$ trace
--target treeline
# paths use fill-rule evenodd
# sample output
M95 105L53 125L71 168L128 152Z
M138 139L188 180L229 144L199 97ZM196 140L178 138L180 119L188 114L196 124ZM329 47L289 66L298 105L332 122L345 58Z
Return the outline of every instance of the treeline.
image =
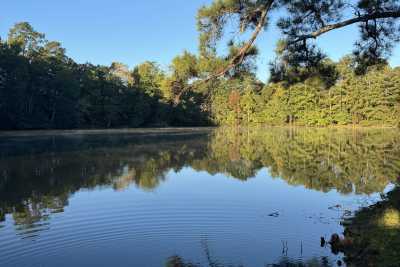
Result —
M46 40L45 35L36 31L27 23L18 23L10 30L7 40L0 41L0 129L49 129L104 128L159 126L248 125L252 124L321 126L338 125L383 126L400 127L400 68L391 68L384 59L373 65L360 65L354 56L346 56L337 63L325 58L313 67L294 66L289 64L283 67L285 60L278 57L270 70L270 81L266 84L259 81L255 74L257 49L250 50L242 64L235 67L225 75L216 79L208 80L211 75L228 64L239 48L231 44L228 57L221 57L211 54L206 57L185 52L175 57L166 72L153 62L145 62L131 69L121 63L115 62L108 66L77 63L67 56L60 43Z
M0 129L55 129L135 127L151 125L163 126L168 125L203 125L208 123L206 115L200 109L199 99L193 92L185 92L178 103L173 101L169 81L173 82L172 76L162 71L158 65L152 62L146 62L130 70L126 65L119 63L114 63L110 66L101 66L89 64L78 64L66 55L65 50L59 42L45 40L45 35L34 30L29 23L17 23L9 32L8 40L0 40ZM173 68L171 72L175 75L183 75L180 71ZM175 65L182 65L180 58L176 58Z
M357 74L351 57L345 57L336 64L327 60L326 64L333 70L326 78L320 74L307 77L298 81L283 81L271 82L262 88L252 85L251 82L240 83L225 89L216 91L212 104L212 113L217 124L254 124L283 125L287 124L309 126L348 125L373 126L400 126L400 67L392 68L386 64L371 67L362 74Z

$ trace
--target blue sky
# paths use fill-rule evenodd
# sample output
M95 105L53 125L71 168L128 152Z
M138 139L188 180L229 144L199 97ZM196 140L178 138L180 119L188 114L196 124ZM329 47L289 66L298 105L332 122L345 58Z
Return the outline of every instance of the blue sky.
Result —
M146 60L156 61L162 66L166 68L173 57L185 50L185 49L197 54L197 35L195 18L197 10L200 6L212 2L210 0L79 0L6 0L1 3L0 20L0 35L5 38L9 29L15 22L28 21L38 31L46 34L47 39L60 41L67 50L68 55L81 63L88 62L107 65L114 61L119 61L127 64L131 67ZM350 28L330 33L320 39L317 43L335 60L352 51L352 46L358 34L356 27ZM258 38L257 44L262 52L258 61L258 77L264 81L268 75L267 63L273 58L275 44L280 35L275 29L271 29ZM400 47L397 46L391 60L391 64L396 66L400 65Z

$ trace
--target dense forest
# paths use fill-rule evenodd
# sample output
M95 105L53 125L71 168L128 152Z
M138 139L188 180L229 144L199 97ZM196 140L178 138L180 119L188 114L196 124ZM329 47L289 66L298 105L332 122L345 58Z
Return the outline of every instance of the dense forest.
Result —
M110 66L97 66L90 64L78 64L66 55L60 43L46 40L44 34L37 32L27 23L18 23L9 32L8 40L0 43L0 129L39 129L135 127L147 125L202 125L207 123L207 119L199 109L198 96L194 93L185 94L179 104L172 104L169 82L174 82L173 77L167 76L154 62L146 62L136 67L131 71L124 65L120 63L114 63ZM185 69L181 72L179 68L184 68L186 57L178 57L170 68L175 68L173 76L185 76Z
M271 83L263 87L258 88L250 85L236 86L232 89L218 90L212 103L212 112L214 120L219 124L246 124L263 123L271 125L280 125L287 124L311 126L345 125L378 126L400 126L400 68L393 69L389 66L374 67L362 76L356 76L349 65L351 58L344 58L338 63L331 63L338 71L335 81L329 87L318 77L310 78L301 83L297 83L287 86L281 83Z
M168 69L163 69L155 62L145 62L130 69L123 63L115 62L108 66L93 65L89 63L79 64L67 55L60 42L47 40L44 34L37 31L27 22L16 23L10 30L7 39L0 39L0 129L47 129L110 128L156 126L187 126L257 124L282 125L286 124L316 126L342 125L381 126L400 127L400 67L394 68L387 63L393 48L400 38L398 23L400 12L398 1L357 1L353 6L341 1L280 1L267 0L259 1L218 0L200 8L197 16L199 35L199 54L193 54L185 51L173 59ZM314 39L323 34L353 24L359 25L360 39L355 45L354 54L345 56L337 62L330 60L316 45ZM270 77L266 83L258 80L256 73L257 48L254 43L258 35L268 28L270 18L275 13L279 14L277 26L281 31L283 38L277 42L276 57L269 67ZM224 56L217 53L220 42L229 39L225 34L230 20L237 21L237 32L252 36L247 42L229 40ZM344 18L342 14L355 14L354 18Z

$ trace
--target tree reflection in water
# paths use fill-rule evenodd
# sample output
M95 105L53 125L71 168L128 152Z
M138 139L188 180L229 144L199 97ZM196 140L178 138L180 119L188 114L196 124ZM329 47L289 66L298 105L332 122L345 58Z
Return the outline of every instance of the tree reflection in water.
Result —
M185 167L214 174L221 173L236 179L246 180L255 176L259 170L266 168L273 177L284 180L291 185L301 185L307 188L324 192L335 190L343 194L353 193L366 194L383 191L388 184L396 182L400 172L400 136L396 130L297 129L283 128L264 128L244 129L220 128L213 131L206 130L193 132L143 135L129 134L55 135L33 137L2 137L0 144L0 221L5 221L7 213L12 216L17 226L28 229L37 223L46 226L53 212L62 212L72 194L81 189L94 189L100 186L112 187L116 190L123 190L132 184L144 190L153 190L167 178L167 173L172 170L178 172ZM384 253L378 249L374 261L383 261L385 257L399 259L398 253L386 248L399 248L398 224L399 208L398 188L383 201L366 209L360 210L352 220L345 222L347 231L353 235L357 246L368 244L363 250L383 248ZM197 266L186 264L178 257L173 257L169 266ZM349 262L354 258L354 251L346 251ZM282 261L285 266L291 266L289 262ZM298 266L312 266L308 262ZM367 229L362 236L360 229Z

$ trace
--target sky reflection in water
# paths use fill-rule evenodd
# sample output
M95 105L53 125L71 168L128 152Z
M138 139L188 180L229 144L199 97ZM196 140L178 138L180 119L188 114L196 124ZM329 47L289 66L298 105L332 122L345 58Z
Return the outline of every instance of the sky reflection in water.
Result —
M0 266L254 266L297 264L302 263L309 266L334 266L343 255L333 255L328 247L320 248L319 237L343 232L342 222L361 207L371 205L381 198L380 193L390 191L400 175L400 136L395 130L346 130L266 128L260 129L236 129L223 128L214 130L205 129L158 131L159 130L66 133L54 132L44 134L1 134L0 139Z

